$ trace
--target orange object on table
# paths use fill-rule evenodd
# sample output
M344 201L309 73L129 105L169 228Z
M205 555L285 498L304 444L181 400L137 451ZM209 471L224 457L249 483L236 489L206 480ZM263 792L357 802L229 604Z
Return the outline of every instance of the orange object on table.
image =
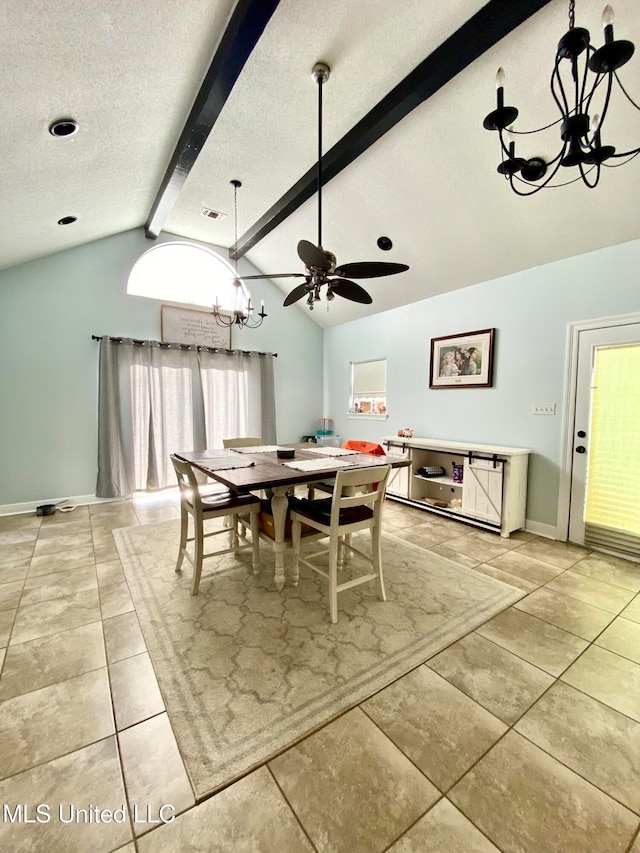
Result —
M371 442L356 440L348 440L343 444L343 448L376 456L385 455L385 451L381 445Z

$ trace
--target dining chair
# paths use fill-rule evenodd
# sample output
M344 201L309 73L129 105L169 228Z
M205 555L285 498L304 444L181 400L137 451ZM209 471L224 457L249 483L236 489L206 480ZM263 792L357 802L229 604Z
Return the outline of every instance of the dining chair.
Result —
M260 437L243 437L241 438L233 438L223 439L223 448L250 447L257 447L263 445L263 439ZM264 498L264 490L258 490L253 492L257 497Z
M254 574L259 573L260 564L259 543L259 523L260 501L251 494L237 494L227 489L219 490L211 494L202 495L192 465L171 454L171 460L177 476L180 494L181 527L179 553L175 571L179 573L185 556L193 567L192 595L198 594L203 562L206 558L239 551L244 548L253 547L252 566ZM204 538L224 534L230 536L230 547L204 554ZM204 533L204 520L228 517L232 518L232 528L223 528ZM243 531L248 520L251 530L251 542L238 535L238 518L243 522ZM189 515L193 518L194 536L188 537ZM194 542L194 555L190 554L187 547L190 542Z
M376 456L381 456L386 455L384 448L379 444L371 442L358 440L347 440L342 444L342 448ZM314 499L316 490L322 491L326 493L332 494L335 482L335 480L331 480L315 482L308 485L308 497L310 500Z
M337 596L339 592L372 580L376 581L378 594L381 600L386 600L381 559L381 518L384 493L391 466L387 465L354 470L339 471L336 476L332 497L315 500L292 497L289 502L292 523L293 583L297 585L299 577L299 563L305 565L328 580L329 605L331 622L336 624L338 617ZM372 572L359 576L338 584L337 575L339 560L344 549L360 557L372 568ZM300 554L302 538L302 523L315 530L318 534L308 538L329 537L329 547L303 558ZM350 537L352 533L367 529L371 531L371 555L366 554L351 544ZM311 560L329 554L328 570Z
M263 445L263 441L261 437L244 437L242 438L231 438L223 439L223 448L227 448L261 446Z

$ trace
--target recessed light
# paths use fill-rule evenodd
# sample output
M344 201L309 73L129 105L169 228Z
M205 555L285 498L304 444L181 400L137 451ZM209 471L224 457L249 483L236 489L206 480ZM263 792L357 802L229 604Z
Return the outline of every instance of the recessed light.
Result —
M386 236L380 236L377 241L377 245L381 250L385 251L389 251L392 247L392 242L390 238Z
M69 118L64 118L53 122L49 127L50 134L56 137L67 137L73 135L78 131L79 127L78 123L74 120Z
M76 222L77 221L77 217L73 216L67 216L60 219L57 224L62 225L68 225Z

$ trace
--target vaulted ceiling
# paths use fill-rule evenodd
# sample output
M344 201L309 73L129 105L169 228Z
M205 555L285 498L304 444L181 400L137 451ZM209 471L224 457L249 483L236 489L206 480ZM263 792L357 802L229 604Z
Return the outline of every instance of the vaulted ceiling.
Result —
M37 0L8 0L0 33L4 83L2 101L4 155L0 163L0 269L140 226L228 248L234 243L232 177L243 181L238 197L240 249L262 273L302 272L295 246L301 238L317 242L317 198L306 177L317 161L317 87L309 72L320 59L332 68L324 90L324 152L333 173L323 189L323 244L342 263L364 260L400 261L411 266L405 274L363 282L374 299L370 307L340 299L318 305L312 317L325 327L640 236L640 157L622 168L604 169L598 188L588 191L581 183L517 198L495 171L500 158L497 136L482 129L483 116L495 106L494 77L499 65L506 70L505 100L521 109L517 128L539 127L558 118L548 87L557 42L567 27L567 2L437 0L285 0L257 3L246 0L116 0L58 4ZM640 145L640 114L621 98L613 99L605 141L623 150ZM640 4L635 0L616 0L616 37L640 42ZM604 0L576 0L576 24L590 29L594 43L602 43L601 16ZM527 137L517 145L525 156L555 154L557 126L539 142ZM619 72L635 103L640 102L640 54ZM77 134L57 139L47 131L52 121L68 116L79 122ZM209 100L201 104L197 96L213 61ZM391 251L382 252L375 241L384 234L394 242ZM219 221L201 216L205 207L228 214ZM183 133L193 108L198 115L190 135ZM284 295L297 281L276 279ZM57 224L65 216L78 217L72 225ZM291 203L281 218L276 214L285 200ZM287 310L307 310L303 302Z

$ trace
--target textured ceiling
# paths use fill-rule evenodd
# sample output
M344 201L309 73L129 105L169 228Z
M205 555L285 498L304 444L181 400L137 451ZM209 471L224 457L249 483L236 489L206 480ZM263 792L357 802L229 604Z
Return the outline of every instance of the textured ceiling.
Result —
M557 118L547 87L557 41L567 27L567 3L553 1L410 114L323 188L323 244L343 263L365 259L407 262L412 269L402 275L363 282L375 301L368 307L335 298L327 312L324 299L312 316L322 326L333 325L551 261L640 237L640 156L626 167L605 170L598 188L590 192L579 183L524 199L515 197L495 171L499 158L497 138L482 129L482 119L495 103L494 78L498 65L507 73L506 100L521 109L516 128L538 127ZM234 5L230 0L145 0L58 4L11 0L6 7L0 39L4 70L2 110L6 154L0 163L0 268L144 225L186 118ZM243 181L238 200L241 235L315 163L317 87L309 75L314 62L324 59L333 69L324 90L324 147L326 151L405 76L482 6L480 0L350 0L282 0L245 66L165 224L166 232L223 246L233 244L233 216L217 222L199 215L204 206L232 214L232 177ZM247 258L263 272L301 272L295 246L300 238L316 240L317 200L314 196L247 253ZM640 144L640 113L622 101L610 111L608 141L623 149ZM617 0L615 36L640 42L640 4L635 0ZM600 22L603 0L577 0L576 23L590 29L595 44L602 41ZM50 121L70 115L80 122L80 133L62 141L46 132ZM640 102L640 58L639 54L619 73L630 94ZM528 138L517 144L521 153L551 155L555 148L556 128L539 144ZM394 241L392 252L380 252L375 241L384 233ZM79 217L74 226L60 227L56 221L67 214ZM275 281L285 294L297 281Z

